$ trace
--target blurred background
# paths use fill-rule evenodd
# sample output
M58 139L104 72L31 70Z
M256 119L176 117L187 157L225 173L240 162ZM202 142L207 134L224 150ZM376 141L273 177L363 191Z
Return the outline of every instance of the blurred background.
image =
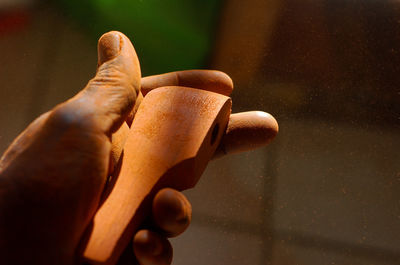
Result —
M194 208L193 223L185 234L172 240L175 250L173 265L238 264L266 265L375 264L400 264L400 2L385 0L245 0L146 0L85 0L45 1L23 0L0 0L0 151L4 151L11 142L35 117L77 93L95 73L97 60L96 43L99 36L108 30L118 30L127 34L135 45L145 75L192 68L210 68L225 71L234 80L233 111L264 110L274 115L281 126L277 139L266 148L217 160L210 164L196 189L186 192Z

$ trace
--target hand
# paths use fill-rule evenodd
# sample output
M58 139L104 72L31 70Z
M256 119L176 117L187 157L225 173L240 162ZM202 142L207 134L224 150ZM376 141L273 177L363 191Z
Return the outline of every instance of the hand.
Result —
M99 57L97 74L82 91L72 98L39 117L22 132L6 151L0 162L0 253L4 264L73 264L76 260L76 253L81 237L96 212L105 183L114 163L117 158L123 145L124 131L131 122L135 111L140 103L140 89L145 93L154 88L165 85L177 85L201 88L229 95L233 87L229 77L221 72L211 71L184 71L141 79L139 62L133 47L128 38L117 32L111 32L102 36L99 42ZM227 132L222 141L218 155L249 149L268 142L276 135L278 128L273 116L258 112L232 114ZM157 195L153 205L154 222L162 230L176 234L183 231L190 221L190 206L180 193L169 190L169 196ZM139 261L143 264L168 264L171 254L166 239L154 232L146 230L138 233L135 237L134 249ZM177 207L177 215L186 210L187 220L184 227L169 221L175 219L162 214L164 207ZM162 255L148 254L149 246L162 246L155 253L167 253ZM162 197L157 202L157 196Z

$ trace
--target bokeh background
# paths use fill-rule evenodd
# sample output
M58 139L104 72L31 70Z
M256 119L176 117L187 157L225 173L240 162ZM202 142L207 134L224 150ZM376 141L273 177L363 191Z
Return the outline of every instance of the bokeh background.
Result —
M85 0L45 1L23 0L0 0L0 151L4 151L11 142L35 117L77 93L96 72L96 41L101 34L109 30L119 30L131 37L140 58L144 75L194 68L211 68L227 72L234 79L233 111L264 110L274 115L281 126L277 139L266 148L217 160L211 163L196 189L185 192L194 206L193 223L185 234L172 240L175 250L173 265L237 264L266 265L375 264L400 265L400 2L385 0L174 0Z

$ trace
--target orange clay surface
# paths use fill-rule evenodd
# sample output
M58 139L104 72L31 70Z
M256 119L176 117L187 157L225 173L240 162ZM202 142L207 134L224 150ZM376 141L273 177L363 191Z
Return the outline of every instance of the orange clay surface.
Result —
M231 110L231 101L229 97L215 93L192 88L180 87L163 87L150 91L143 100L137 112L124 147L119 166L114 172L114 183L109 183L109 194L94 217L93 224L86 240L83 255L84 260L90 264L116 264L119 257L141 224L149 214L151 209L151 202L157 191L165 187L169 187L181 190L192 188L197 182L215 151L226 128Z

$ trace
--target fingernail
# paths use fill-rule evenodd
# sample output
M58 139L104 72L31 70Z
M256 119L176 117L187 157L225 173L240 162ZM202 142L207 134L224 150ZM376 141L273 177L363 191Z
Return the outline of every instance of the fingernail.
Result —
M98 45L98 64L99 66L104 63L114 58L119 55L120 51L120 46L121 38L118 33L114 32L108 32L103 35L99 40Z

